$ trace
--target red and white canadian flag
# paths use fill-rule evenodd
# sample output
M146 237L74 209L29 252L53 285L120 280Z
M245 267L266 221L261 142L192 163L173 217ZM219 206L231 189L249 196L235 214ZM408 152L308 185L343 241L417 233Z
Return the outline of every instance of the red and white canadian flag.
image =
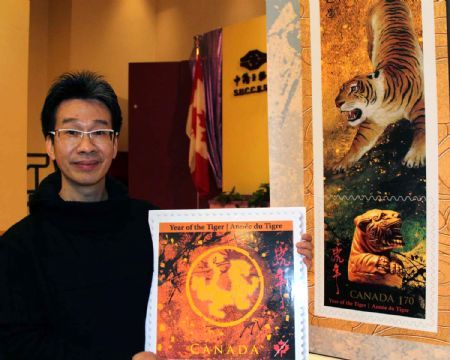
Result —
M201 57L197 53L194 69L194 73L191 98L186 128L187 135L190 139L189 158L189 166L193 181L199 195L202 196L209 194L209 175L208 171L209 163L209 158L206 140L206 118L205 94L202 71Z

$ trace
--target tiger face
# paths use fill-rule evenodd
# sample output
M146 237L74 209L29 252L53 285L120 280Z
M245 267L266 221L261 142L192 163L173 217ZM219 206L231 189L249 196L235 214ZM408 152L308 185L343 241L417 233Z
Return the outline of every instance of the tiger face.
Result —
M363 75L357 76L343 84L335 101L336 106L340 109L341 113L345 113L349 125L354 127L359 125L372 115L373 111L377 108L376 103L379 96L378 91L381 79L380 78L380 71L378 70L368 75Z
M399 213L391 210L384 210L374 209L368 211L361 215L355 218L355 225L366 235L363 237L364 244L362 244L366 251L376 254L382 253L404 246L404 241L401 232L402 221Z
M402 222L399 213L389 210L372 209L354 218L354 222L356 226L352 242L348 265L348 279L351 281L366 284L377 284L400 288L403 284L404 266L402 261L393 250L405 246L401 232L401 226Z

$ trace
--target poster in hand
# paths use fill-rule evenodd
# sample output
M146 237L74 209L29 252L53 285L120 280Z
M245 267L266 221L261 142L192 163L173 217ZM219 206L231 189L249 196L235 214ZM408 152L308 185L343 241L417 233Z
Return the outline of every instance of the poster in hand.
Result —
M146 350L154 352L162 358L200 358L284 359L306 359L308 350L307 270L294 245L305 230L305 208L252 208L248 209L224 209L163 211L165 210L149 211L149 222L154 246L154 272L147 313L146 328Z

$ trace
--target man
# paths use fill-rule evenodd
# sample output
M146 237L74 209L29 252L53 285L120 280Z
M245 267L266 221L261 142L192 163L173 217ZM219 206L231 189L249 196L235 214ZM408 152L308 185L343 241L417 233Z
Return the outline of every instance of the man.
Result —
M63 74L52 86L45 101L41 118L47 153L60 170L46 178L30 201L30 214L6 232L0 242L0 343L7 359L64 360L79 359L135 359L151 357L154 354L143 353L146 310L152 275L153 261L151 238L147 220L148 212L152 206L142 201L130 199L122 186L106 175L117 150L122 117L114 90L102 77L90 72ZM297 247L308 265L311 260L311 238L307 236Z

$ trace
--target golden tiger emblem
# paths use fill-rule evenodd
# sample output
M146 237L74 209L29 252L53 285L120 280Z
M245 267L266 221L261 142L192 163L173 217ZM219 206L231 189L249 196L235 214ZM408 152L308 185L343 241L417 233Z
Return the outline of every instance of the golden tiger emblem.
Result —
M402 0L380 0L369 11L367 26L368 44L368 52L375 71L370 74L357 76L343 84L335 101L336 106L345 114L349 125L354 127L360 125L350 148L342 160L335 166L333 170L341 171L350 167L372 148L388 126L402 119L407 119L412 123L414 131L412 145L402 161L408 167L420 167L425 165L425 110L423 94L423 56L418 40L413 28L411 11Z
M404 268L402 261L398 259L392 251L405 245L401 232L401 226L402 222L399 213L389 210L372 209L361 215L357 216L354 220L356 226L352 243L348 266L348 279L353 282L368 284L384 285L394 287L401 287L403 278Z
M242 259L228 259L226 254L220 252L209 256L207 263L207 269L211 273L209 278L205 277L204 274L200 276L196 275L192 277L192 288L196 293L198 299L208 303L208 311L210 315L223 320L226 316L225 307L235 307L239 310L247 310L252 307L251 297L261 285L258 276L251 274L251 264ZM224 287L224 283L228 285Z

